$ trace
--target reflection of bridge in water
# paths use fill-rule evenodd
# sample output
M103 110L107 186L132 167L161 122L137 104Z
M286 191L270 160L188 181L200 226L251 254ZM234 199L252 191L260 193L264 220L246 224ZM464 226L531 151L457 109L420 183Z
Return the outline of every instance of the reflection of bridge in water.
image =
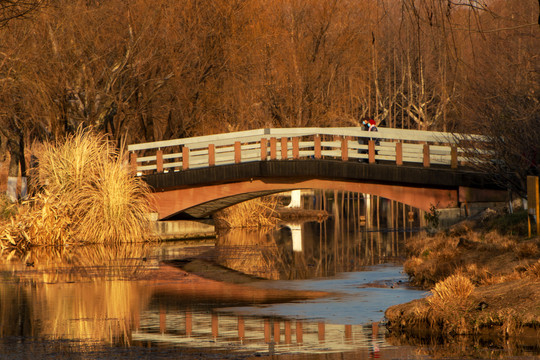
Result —
M376 352L384 345L383 338L377 322L370 325L347 325L329 324L322 322L241 316L222 313L184 310L176 310L168 312L163 308L157 311L147 311L142 313L138 327L132 334L132 341L198 348L222 350L227 349L233 352L268 352L276 354L285 353L326 353L356 351L360 349L366 352Z

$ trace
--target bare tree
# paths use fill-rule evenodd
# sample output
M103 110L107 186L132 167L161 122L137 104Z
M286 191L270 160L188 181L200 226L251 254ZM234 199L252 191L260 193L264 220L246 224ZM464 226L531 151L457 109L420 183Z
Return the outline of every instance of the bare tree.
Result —
M45 3L45 0L0 0L0 26L4 26L10 21L16 19L20 19L26 17L39 8Z
M20 95L14 85L16 74L13 70L11 58L13 48L8 48L2 54L2 61L0 64L0 95L3 99L3 105L5 110L0 114L0 127L3 137L7 144L6 149L10 155L10 162L8 171L7 188L6 196L12 201L17 201L17 179L20 171L22 181L21 186L21 196L26 196L26 185L27 181L26 166L24 155L24 136L25 128L21 122L20 113L20 107L16 99ZM23 19L38 9L44 4L44 0L2 0L0 3L0 28L6 27L10 21L17 19Z

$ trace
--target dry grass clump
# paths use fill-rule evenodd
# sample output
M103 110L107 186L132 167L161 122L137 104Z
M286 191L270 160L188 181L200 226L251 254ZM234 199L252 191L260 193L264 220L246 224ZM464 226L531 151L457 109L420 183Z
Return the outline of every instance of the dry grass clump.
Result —
M0 241L3 247L34 245L61 245L79 243L110 243L139 241L147 237L149 226L148 214L149 210L148 196L149 190L144 182L130 174L126 154L116 149L102 136L89 131L80 130L60 143L45 145L38 155L39 165L32 172L33 186L43 191L22 205L17 214L4 226L4 230L0 233Z
M428 318L432 326L435 325L445 332L452 333L467 333L469 330L464 314L472 304L470 296L475 287L468 277L461 274L457 274L449 277L435 285L431 292L431 296L427 298L428 310Z
M0 194L0 221L8 219L16 213L16 208L8 199L6 195L4 194Z
M539 241L523 239L513 236L503 236L496 231L482 232L469 230L466 232L460 231L458 236L444 232L440 232L434 235L422 234L410 240L406 245L409 253L409 258L404 265L405 272L410 276L412 284L430 290L435 284L444 279L459 272L466 276L476 285L493 284L517 278L533 262L537 260L540 255Z
M69 215L70 205L61 203L52 195L47 192L42 194L38 194L31 200L25 202L20 206L16 207L16 211L15 215L5 222L3 230L0 233L0 249L7 249L11 248L24 249L28 248L31 244L50 245L62 245L70 242L72 238L71 222Z
M449 312L455 309L464 310L469 304L468 299L475 287L468 277L461 274L455 274L436 284L434 288L431 291L432 295L427 300L431 307L441 312Z
M217 213L214 217L217 227L226 228L239 228L258 227L275 226L279 219L276 209L279 203L277 198L270 196L267 196L251 200L229 207Z

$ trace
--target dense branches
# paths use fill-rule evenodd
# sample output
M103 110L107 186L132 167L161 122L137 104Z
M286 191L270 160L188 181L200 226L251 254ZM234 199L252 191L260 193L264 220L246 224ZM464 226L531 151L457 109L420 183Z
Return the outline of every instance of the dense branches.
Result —
M493 0L488 2L435 0L330 1L326 0L216 0L212 1L176 0L93 1L81 0L56 0L51 6L39 7L28 20L4 22L0 52L0 122L10 138L22 134L27 139L63 137L81 125L97 127L117 141L125 137L127 142L146 141L270 126L351 126L365 115L372 115L382 126L453 131L487 131L477 124L491 124L491 117L519 119L537 105L539 88L539 28L537 24L538 5L536 0ZM6 19L24 15L42 3L37 1L0 1ZM525 99L527 110L514 104ZM488 112L502 105L507 104L496 114Z
M6 24L11 20L25 17L43 5L44 0L0 0L0 27Z

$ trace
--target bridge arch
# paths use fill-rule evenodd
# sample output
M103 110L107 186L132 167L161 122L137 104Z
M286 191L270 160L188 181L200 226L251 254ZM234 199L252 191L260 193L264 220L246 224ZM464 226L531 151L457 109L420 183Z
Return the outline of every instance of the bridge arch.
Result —
M308 179L293 181L281 178L266 178L264 179L253 179L223 184L214 184L157 192L153 194L153 205L157 212L160 219L165 219L174 217L187 218L205 218L219 210L244 201L270 194L299 189L314 189L346 191L371 194L394 200L427 211L434 205L440 208L453 208L458 206L458 189L441 189L417 187L394 184L382 184L325 179Z

